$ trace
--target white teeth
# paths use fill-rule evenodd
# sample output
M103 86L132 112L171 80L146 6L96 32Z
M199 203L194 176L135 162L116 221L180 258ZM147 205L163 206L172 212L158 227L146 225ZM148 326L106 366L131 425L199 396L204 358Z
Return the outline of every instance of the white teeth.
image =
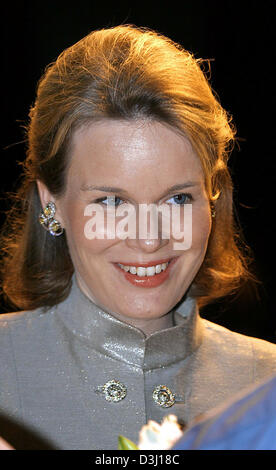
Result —
M156 272L156 273L160 273L162 269L161 267L163 266L160 264L158 266L157 264L155 268Z
M164 263L153 266L147 267L141 267L129 266L123 265L119 263L118 264L122 270L123 269L125 272L129 272L128 271L132 274L136 274L140 277L149 276L153 276L157 274L166 269L169 263L167 262L168 263Z
M142 277L143 276L147 275L146 274L146 268L144 267L138 267L137 270L137 275Z
M146 268L147 272L147 276L151 276L155 275L156 271L155 273L155 266L150 266L152 267L148 267Z

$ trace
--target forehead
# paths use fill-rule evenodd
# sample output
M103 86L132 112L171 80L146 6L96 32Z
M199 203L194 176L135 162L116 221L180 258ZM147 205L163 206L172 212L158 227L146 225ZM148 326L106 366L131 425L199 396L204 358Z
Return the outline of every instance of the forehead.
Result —
M155 121L142 120L134 121L106 120L90 124L81 128L74 133L71 148L71 162L69 173L77 175L85 180L92 177L103 178L111 177L116 178L125 176L129 178L141 175L145 178L149 176L171 177L180 173L188 178L197 174L198 176L202 174L201 164L199 159L188 139L172 128L162 123Z

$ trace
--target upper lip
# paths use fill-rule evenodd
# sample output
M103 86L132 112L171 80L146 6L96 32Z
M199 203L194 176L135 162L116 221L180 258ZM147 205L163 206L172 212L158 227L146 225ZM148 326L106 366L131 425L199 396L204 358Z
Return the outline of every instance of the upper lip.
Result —
M157 260L153 260L148 262L126 262L118 261L117 263L127 266L144 267L154 266L160 264L166 263L170 261L174 257L169 257L171 258L165 258Z

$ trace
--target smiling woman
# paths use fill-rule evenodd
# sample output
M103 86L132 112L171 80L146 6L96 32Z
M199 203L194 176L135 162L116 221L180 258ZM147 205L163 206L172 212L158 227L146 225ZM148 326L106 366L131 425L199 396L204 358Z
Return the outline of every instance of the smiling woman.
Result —
M232 185L227 163L235 132L230 118L214 96L202 69L203 63L172 41L153 31L126 25L93 32L65 51L46 70L40 81L27 128L28 149L22 186L18 190L16 203L9 215L2 239L4 256L2 266L3 290L7 298L20 312L2 315L0 319L0 411L34 433L32 448L37 448L36 435L44 438L50 448L71 449L115 449L119 433L137 442L139 429L149 418L160 422L171 406L181 422L186 423L242 388L276 371L276 347L264 341L238 335L202 319L199 314L199 308L236 289L250 275L233 216L232 203ZM23 430L19 442L11 442L16 448L26 448ZM126 232L124 216L128 209L131 214ZM146 205L146 218L139 217Z
M52 194L58 196L64 192L68 165L72 157L72 140L77 132L83 132L87 125L105 120L144 121L156 121L188 139L201 162L208 201L215 201L217 217L213 225L207 255L193 284L200 306L227 293L237 286L242 278L248 275L245 257L238 249L235 240L237 236L232 213L232 185L227 166L228 151L234 139L234 130L230 119L215 98L200 66L203 61L196 59L178 45L154 32L126 26L105 30L95 31L61 54L55 63L49 66L40 81L35 106L31 109L28 130L28 154L25 166L25 180L19 200L26 201L20 206L17 216L14 212L9 219L16 227L17 239L15 244L6 243L6 250L13 260L6 268L4 290L14 305L29 309L45 305L52 305L67 296L73 269L65 238L52 241L33 224L41 210L36 181L44 183ZM103 142L112 162L113 156L113 142ZM143 143L137 133L137 157L143 154ZM98 176L104 176L107 167L102 164L98 171ZM28 253L27 259L22 254L23 244ZM118 187L122 187L121 180L117 176ZM25 209L29 214L26 226ZM169 165L170 153L166 154ZM42 265L42 276L38 276ZM14 245L21 247L14 251ZM93 142L90 150L93 155Z
M62 195L57 197L50 193L46 185L39 181L38 186L43 208L50 201L54 201L57 208L56 216L65 230L70 255L75 269L77 282L86 295L102 308L106 309L119 318L125 319L148 332L148 328L156 330L160 321L164 327L172 324L172 309L188 289L203 261L211 228L209 201L204 182L204 174L198 158L188 140L167 126L157 121L137 120L127 121L111 119L91 124L76 131L72 139L70 164L67 170L66 188ZM119 237L118 229L115 238L104 238L105 226L98 226L95 240L87 239L84 228L86 221L83 215L88 204L106 198L108 193L102 192L107 195L99 200L100 190L94 188L97 182L108 188L114 183L123 185L123 195L120 190L117 197L140 208L142 204L176 204L166 188L185 180L198 182L189 188L193 202L192 245L189 250L174 250L174 237L164 238L158 230L155 238L145 237L125 238ZM152 272L153 267L161 268L161 273ZM130 266L126 275L121 265ZM137 287L156 287L151 289L137 289ZM82 190L91 184L89 190ZM167 267L161 265L170 262ZM147 272L141 272L146 266Z

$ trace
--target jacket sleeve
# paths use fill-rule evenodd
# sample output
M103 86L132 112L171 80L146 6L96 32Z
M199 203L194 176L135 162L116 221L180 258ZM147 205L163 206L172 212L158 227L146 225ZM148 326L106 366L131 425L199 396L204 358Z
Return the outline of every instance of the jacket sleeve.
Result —
M255 383L263 379L276 373L276 344L260 339L256 338L251 338L251 344L254 362L254 375Z

